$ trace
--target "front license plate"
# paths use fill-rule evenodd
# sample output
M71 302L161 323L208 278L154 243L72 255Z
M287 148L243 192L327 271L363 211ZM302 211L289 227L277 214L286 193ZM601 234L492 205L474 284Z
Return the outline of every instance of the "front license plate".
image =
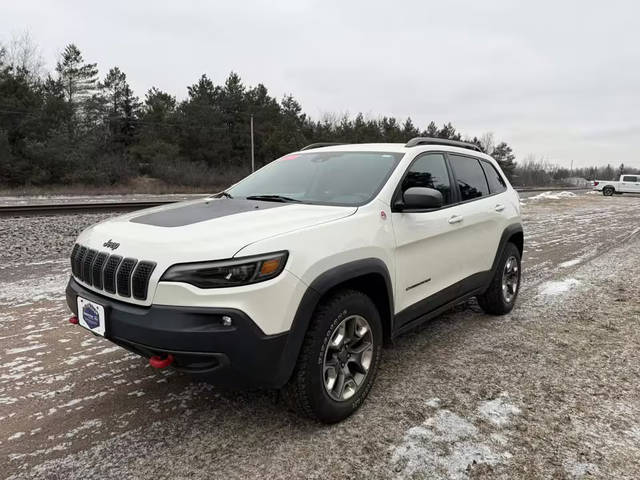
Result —
M88 300L81 297L77 297L78 313L79 324L91 331L99 335L104 336L105 332L105 311L103 306Z

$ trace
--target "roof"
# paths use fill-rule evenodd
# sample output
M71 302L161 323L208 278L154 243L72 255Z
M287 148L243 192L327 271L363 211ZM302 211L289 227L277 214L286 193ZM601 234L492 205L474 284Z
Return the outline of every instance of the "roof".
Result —
M452 152L469 155L477 157L491 159L491 157L483 153L460 147L447 145L439 145L435 144L419 145L412 147L406 147L406 143L359 143L355 144L345 144L314 148L310 150L306 150L302 153L317 152L335 152L356 151L379 152L417 153L431 150Z

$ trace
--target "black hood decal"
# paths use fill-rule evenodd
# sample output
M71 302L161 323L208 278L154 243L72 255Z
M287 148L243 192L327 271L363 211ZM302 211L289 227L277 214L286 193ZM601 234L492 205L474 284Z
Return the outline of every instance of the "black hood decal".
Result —
M265 201L257 201L242 199L235 199L221 198L219 199L212 199L208 201L174 208L159 212L144 214L140 216L132 218L129 222L165 227L179 227L210 220L226 216L249 211L269 209L291 205L285 203Z

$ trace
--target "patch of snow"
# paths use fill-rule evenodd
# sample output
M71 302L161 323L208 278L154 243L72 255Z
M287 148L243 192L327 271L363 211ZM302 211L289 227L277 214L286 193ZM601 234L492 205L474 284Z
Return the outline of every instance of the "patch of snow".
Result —
M7 440L15 440L20 438L25 435L25 432L16 432L16 433L7 438Z
M563 465L564 469L571 477L576 479L589 478L593 478L598 475L599 469L596 464L585 462L565 461Z
M6 350L6 354L9 355L26 352L27 351L35 350L37 349L46 348L46 345L42 344L33 344L35 345L31 345L24 347L20 347Z
M581 282L578 280L571 278L560 281L552 281L546 282L539 287L539 293L543 295L557 295L569 291L573 287L579 285Z
M559 266L561 268L567 268L578 264L583 260L579 258L578 258L576 259L575 259L560 263Z
M425 402L427 406L434 408L439 408L441 401L439 398L431 398Z
M499 426L505 426L510 422L511 416L520 414L522 410L508 402L508 398L504 395L492 400L483 402L478 409L480 416L492 423Z
M69 275L65 274L43 276L39 277L32 277L12 282L3 283L0 293L0 304L5 304L18 305L22 304L26 305L41 300L51 300L65 298L65 285Z
M565 198L569 198L576 197L575 193L568 191L546 191L536 195L528 198L528 200L536 201L541 200L557 200Z
M116 346L112 347L109 347L105 348L95 354L100 355L111 353L122 349L120 348L122 347Z
M421 425L412 427L407 431L401 444L394 448L391 461L399 478L462 479L468 478L467 469L470 464L483 464L494 465L503 462L512 456L508 452L498 453L494 452L490 446L477 440L478 430L472 423L452 412L447 410L440 410L435 416L428 419Z

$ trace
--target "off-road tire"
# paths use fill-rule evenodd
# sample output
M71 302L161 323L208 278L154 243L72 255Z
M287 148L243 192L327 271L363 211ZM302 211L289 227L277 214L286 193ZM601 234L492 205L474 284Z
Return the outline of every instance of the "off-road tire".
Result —
M519 250L514 243L507 243L501 256L496 271L489 287L485 293L477 297L478 302L481 307L486 313L496 315L503 315L509 313L513 308L519 292L521 280L521 256ZM503 275L507 261L510 257L515 257L517 264L517 289L511 301L507 301L503 292Z
M360 291L345 289L336 292L321 301L313 315L291 378L282 391L284 400L301 415L325 423L339 422L349 416L359 408L367 396L373 384L380 359L383 340L383 331L379 312L371 299ZM337 401L331 398L325 388L324 369L325 352L329 347L329 341L336 328L350 315L359 315L366 319L371 329L373 348L373 353L368 373L356 393L349 400Z
M612 187L608 186L603 188L603 195L606 196L611 196L615 193L615 189Z

